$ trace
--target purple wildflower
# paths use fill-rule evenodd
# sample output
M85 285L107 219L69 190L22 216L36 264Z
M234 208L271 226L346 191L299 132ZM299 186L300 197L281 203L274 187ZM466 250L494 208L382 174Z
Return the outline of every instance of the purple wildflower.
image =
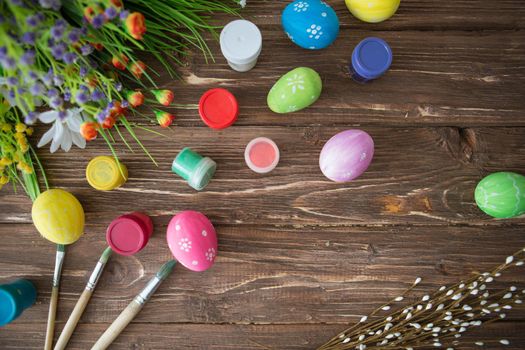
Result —
M97 29L102 27L104 25L105 17L101 14L98 15L94 17L93 18L91 23L93 27Z
M91 99L94 101L98 101L104 98L105 96L99 89L95 89L92 93L91 95Z
M56 26L64 28L67 26L67 22L63 19L58 19L57 21L56 19L55 26Z
M22 42L29 45L33 45L35 44L36 36L34 32L27 32L23 34L22 38Z
M7 55L7 48L5 46L1 46L3 47L0 47L0 59L5 58Z
M25 123L30 125L34 123L36 121L37 117L37 113L33 112L30 112L25 116L24 121Z
M88 102L89 101L89 97L88 96L85 92L81 91L78 91L75 95L75 101L79 104L84 104Z
M104 111L102 111L96 114L96 116L97 120L101 123L105 121L107 113L106 115Z
M58 114L58 119L63 122L67 117L67 112L65 111L59 111Z
M129 14L129 11L125 10L123 11L121 11L119 17L121 21L125 21Z
M127 100L123 100L121 103L121 107L126 108L130 105L129 104Z
M91 54L93 52L94 48L90 45L86 44L81 47L81 52L83 56L87 56Z
M52 97L49 102L49 106L54 109L56 109L62 106L63 105L63 101L62 98L58 97Z
M20 62L24 65L29 66L34 64L35 60L35 51L31 50L27 50L22 56L20 59Z
M117 91L121 91L122 89L122 83L120 82L116 82L115 84L115 88Z
M49 98L57 97L58 95L58 90L54 88L50 88L52 89L49 89L47 94Z
M34 81L34 80L38 79L38 75L33 71L29 71L28 76L29 79Z
M14 59L11 57L7 57L0 59L0 63L3 69L8 70L13 69L16 67L16 63Z
M13 90L9 90L8 93L8 97L11 99L15 99L16 97L15 91Z
M14 5L16 6L20 6L20 7L24 5L23 1L21 0L13 0L9 1Z
M18 83L18 79L15 77L8 77L7 80L7 85L11 87L13 87L17 85Z
M87 92L89 90L87 86L83 85L81 85L80 84L79 89L85 92Z
M42 83L37 82L36 83L32 85L29 89L29 91L32 95L36 96L40 96L44 94L45 90L45 88Z
M67 37L70 43L76 43L79 41L82 34L79 28L74 28L68 33Z
M88 69L85 66L81 66L79 70L79 73L80 77L84 78L87 74L88 73Z
M88 30L87 26L83 25L80 29L80 33L84 36L86 36L88 34Z
M71 92L70 94L69 90L66 90L64 93L64 100L66 101L70 101L71 97Z
M26 91L24 88L20 87L17 88L17 93L20 94L24 94Z
M56 40L57 40L61 39L64 34L64 28L65 27L56 25L52 27L50 31L51 36Z
M106 108L108 109L112 109L115 105L115 102L114 101L110 101L112 102L109 102Z
M46 18L45 14L42 12L40 12L35 15L37 19L41 22L45 20Z
M26 24L31 27L37 27L40 22L40 21L37 15L33 15L26 18Z
M63 59L66 64L70 64L75 63L76 59L77 59L77 55L73 52L68 52L64 54Z
M53 82L55 86L61 86L64 82L64 77L61 75L55 75L53 78Z
M105 14L108 19L114 19L117 15L118 14L116 9L112 6L110 6L105 10Z
M45 85L47 86L51 86L53 83L53 72L51 69L41 78Z
M66 49L66 47L64 43L58 43L51 48L51 52L54 58L59 60L62 59L65 53Z

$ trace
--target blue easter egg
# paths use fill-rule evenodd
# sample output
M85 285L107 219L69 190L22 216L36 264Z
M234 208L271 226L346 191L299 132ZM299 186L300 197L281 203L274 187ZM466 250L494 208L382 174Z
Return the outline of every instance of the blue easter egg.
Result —
M294 43L303 48L313 50L322 49L330 45L337 37L339 30L339 20L334 10L328 4L323 1L317 0L296 0L286 6L282 14L281 22L285 32Z

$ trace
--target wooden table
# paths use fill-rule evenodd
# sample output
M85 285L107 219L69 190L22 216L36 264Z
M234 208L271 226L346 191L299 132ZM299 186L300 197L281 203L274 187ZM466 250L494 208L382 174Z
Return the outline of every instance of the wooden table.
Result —
M67 249L57 319L57 338L103 248L106 225L117 216L137 209L154 217L155 233L146 249L132 257L113 256L70 344L70 349L87 349L170 255L164 237L169 218L185 208L204 212L218 229L219 253L215 266L205 273L193 273L179 266L125 332L119 337L111 349L314 349L351 323L404 290L419 275L424 281L417 293L421 294L497 264L525 244L525 219L493 220L479 211L472 197L477 182L487 173L503 170L525 173L525 11L522 0L474 1L403 0L395 17L381 24L365 24L350 16L342 1L331 1L341 20L341 32L335 44L323 51L306 51L292 44L281 29L279 14L287 1L252 0L243 14L261 27L265 45L257 67L247 74L234 73L226 64L215 41L209 41L218 61L208 66L200 55L192 55L181 72L184 81L171 80L164 74L157 80L161 86L174 89L178 103L196 103L206 89L221 86L236 94L242 110L236 125L220 132L204 127L196 110L174 110L178 118L164 138L142 131L139 135L160 165L156 168L136 146L133 154L119 142L120 158L129 168L130 178L124 187L111 192L95 192L84 179L85 164L94 156L109 154L101 139L89 144L88 149L50 155L45 148L39 152L52 185L72 191L82 201L88 218L84 237ZM37 235L30 218L31 201L7 188L0 191L0 283L24 276L36 282L39 292L37 304L13 323L0 330L0 349L42 349L56 248ZM323 177L317 165L321 146L335 133L350 128L362 128L373 136L377 149L371 166L363 176L349 184L336 184ZM275 115L265 105L267 91L279 76L297 66L309 66L319 71L325 86L320 100L308 109L293 114ZM369 85L358 85L349 78L347 66L352 49L364 36L380 36L391 44L395 58L389 73ZM186 145L218 161L218 172L208 187L198 194L169 170L173 157ZM264 177L251 172L243 161L244 146L256 136L270 136L280 147L282 156L278 168ZM510 339L508 350L525 348L525 311L513 311L506 321L490 325L467 339ZM525 284L523 270L513 270L503 281ZM460 349L479 348L466 344Z

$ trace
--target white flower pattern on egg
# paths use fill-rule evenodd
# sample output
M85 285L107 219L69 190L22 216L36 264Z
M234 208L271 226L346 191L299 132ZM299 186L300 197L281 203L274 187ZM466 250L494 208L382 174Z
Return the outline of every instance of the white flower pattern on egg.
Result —
M216 252L214 248L209 248L205 254L206 260L211 261L215 258L216 254Z
M362 161L366 159L366 152L363 152L360 157L360 161Z
M318 40L323 34L322 30L322 26L314 24L313 24L308 28L307 27L306 32L309 33L309 37L310 39L315 38L313 39Z
M291 86L292 95L293 94L297 93L297 89L301 90L305 89L304 85L305 81L303 76L296 73L291 77L287 78L286 77L287 85L287 86Z
M207 235L207 231L206 230L202 230L201 235L202 233L202 236L206 237Z
M180 249L186 252L188 252L191 250L192 246L192 242L187 238L182 238L179 242Z
M309 4L307 2L303 1L299 1L298 3L294 4L294 11L299 12L304 12L308 10Z

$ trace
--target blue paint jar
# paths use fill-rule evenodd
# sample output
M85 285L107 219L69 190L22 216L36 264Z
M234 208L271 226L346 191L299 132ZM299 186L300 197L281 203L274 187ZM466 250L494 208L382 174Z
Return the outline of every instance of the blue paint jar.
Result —
M392 62L393 55L390 46L382 39L375 37L368 37L358 44L353 51L349 68L353 79L360 83L365 83L378 78L388 70Z
M33 283L25 279L20 279L10 283L1 285L0 286L0 327L9 323L16 319L26 309L32 306L36 300L37 292Z

